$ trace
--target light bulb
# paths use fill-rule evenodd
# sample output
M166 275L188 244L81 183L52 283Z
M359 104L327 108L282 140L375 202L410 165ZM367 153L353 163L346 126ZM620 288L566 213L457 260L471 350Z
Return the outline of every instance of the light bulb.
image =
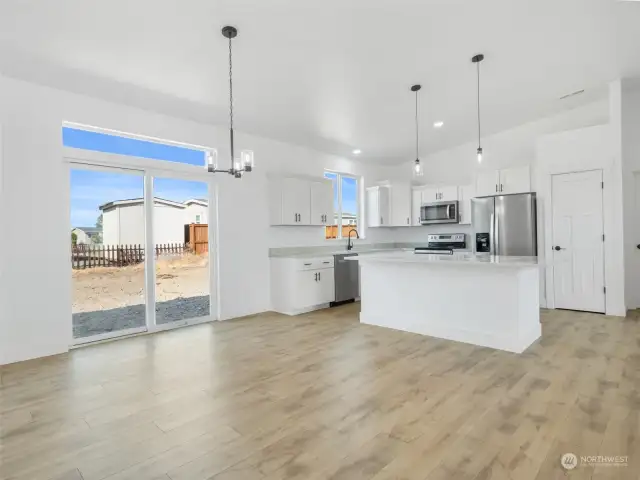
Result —
M483 162L482 161L483 154L483 150L480 146L477 150L477 158L479 163Z
M415 163L414 164L414 172L415 176L422 176L423 174L422 166L419 159L416 159Z
M205 155L207 169L210 173L211 172L215 171L217 168L217 149L213 149L206 152Z

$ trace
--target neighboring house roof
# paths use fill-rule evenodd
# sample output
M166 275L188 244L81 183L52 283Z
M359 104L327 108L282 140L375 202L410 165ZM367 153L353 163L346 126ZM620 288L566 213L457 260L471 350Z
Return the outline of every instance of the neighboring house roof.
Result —
M208 206L208 202L197 199L190 199L183 203L177 202L170 200L154 197L154 204L161 204L182 209L186 208L189 204L196 203L204 206ZM136 198L134 199L118 200L106 203L99 206L100 210L106 211L119 206L127 206L141 204L144 202L144 198Z
M197 204L203 206L208 206L208 200L204 199L190 199L186 201L185 200L184 204L187 205Z
M75 227L71 230L80 230L89 235L92 234L97 234L102 232L102 228L100 227Z

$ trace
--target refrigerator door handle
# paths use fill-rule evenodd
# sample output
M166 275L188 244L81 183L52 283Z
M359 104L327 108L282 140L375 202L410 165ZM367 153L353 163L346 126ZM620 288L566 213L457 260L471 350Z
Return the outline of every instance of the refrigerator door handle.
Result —
M493 255L497 254L496 253L496 246L495 225L495 217L493 213L490 216L490 253Z

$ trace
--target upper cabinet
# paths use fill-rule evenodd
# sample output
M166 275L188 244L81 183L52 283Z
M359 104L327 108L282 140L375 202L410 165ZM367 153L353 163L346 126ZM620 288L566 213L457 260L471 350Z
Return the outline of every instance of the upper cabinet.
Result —
M311 182L311 206L310 210L311 214L311 225L321 225L332 224L334 219L334 212L333 185L331 180L323 180L321 181Z
M390 222L391 226L411 226L411 209L412 193L410 183L393 183L390 187L390 205L391 209Z
M367 214L367 223L369 227L391 227L410 226L412 214L412 191L409 183L398 182L384 185L367 188L366 206Z
M506 194L525 193L531 192L531 186L530 169L528 165L523 167L516 167L500 170L500 193Z
M390 186L376 186L366 188L366 209L367 225L370 227L385 227L390 226Z
M322 179L288 178L270 178L269 195L270 225L326 225L333 223L333 189L331 180Z
M504 194L527 193L531 191L530 169L528 165L523 167L516 167L495 171L482 172L478 174L476 186L477 190L477 196L486 196Z

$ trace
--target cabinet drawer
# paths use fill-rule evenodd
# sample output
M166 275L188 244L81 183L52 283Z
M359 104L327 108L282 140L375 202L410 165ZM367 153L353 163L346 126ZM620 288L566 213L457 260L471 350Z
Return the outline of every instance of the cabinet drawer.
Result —
M301 259L296 261L296 270L316 270L330 268L334 268L334 256L326 257L311 258Z

